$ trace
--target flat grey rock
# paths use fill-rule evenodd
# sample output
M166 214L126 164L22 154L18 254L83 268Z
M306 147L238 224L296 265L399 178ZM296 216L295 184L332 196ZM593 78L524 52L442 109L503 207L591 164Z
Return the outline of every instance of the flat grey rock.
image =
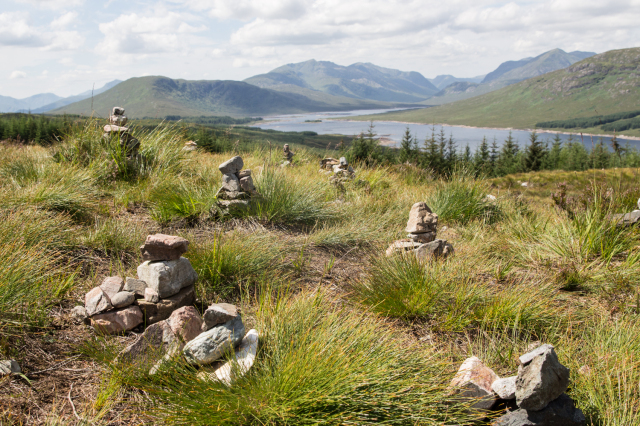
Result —
M135 294L131 292L122 291L117 293L114 297L111 298L111 302L114 308L122 308L130 305L134 303L135 299Z
M215 326L225 323L234 319L240 315L235 305L224 303L219 303L217 304L213 304L207 308L203 316L203 331L209 330Z
M185 345L183 352L185 358L189 363L202 365L212 363L228 352L232 351L241 341L245 333L245 328L239 315L232 320L222 325L217 326L199 335L194 339Z
M155 290L158 294L160 298L166 298L175 295L183 288L193 285L197 279L197 275L187 258L182 257L176 260L152 262L146 261L137 268L139 278L146 282L148 288Z
M243 159L239 156L235 156L219 165L219 169L222 174L236 174L241 170L244 165Z
M144 296L144 291L147 286L145 281L129 277L127 277L124 284L123 291L131 292L139 296Z

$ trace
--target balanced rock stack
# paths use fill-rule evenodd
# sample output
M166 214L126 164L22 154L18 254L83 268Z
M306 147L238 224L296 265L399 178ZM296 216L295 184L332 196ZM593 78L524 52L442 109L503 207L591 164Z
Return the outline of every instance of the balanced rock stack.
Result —
M397 253L414 252L417 258L422 259L441 258L445 258L454 253L453 246L445 240L440 239L436 239L438 216L423 202L418 202L413 205L410 211L409 218L406 229L408 233L408 238L394 241L386 251L386 255L390 256Z
M183 148L184 151L196 151L198 147L197 143L194 141L187 141L185 144L185 146Z
M331 166L333 174L330 178L331 181L336 183L341 182L339 183L355 179L355 172L353 168L349 164L345 157L341 157L338 163Z
M92 325L100 332L108 334L115 334L131 330L144 322L148 325L167 319L176 309L193 304L195 300L194 286L197 276L188 259L180 256L188 250L188 241L180 237L161 234L149 235L141 249L144 262L137 269L139 279L128 277L124 280L117 276L105 278L100 286L94 288L86 294L84 311L81 307L74 308L74 315L80 317L89 317Z
M128 157L136 155L140 145L138 140L129 133L129 128L124 126L129 122L127 118L124 114L125 110L121 107L114 107L110 116L109 119L110 124L104 126L104 138L110 138L114 135L118 137L122 148L126 152Z
M295 154L294 152L290 150L289 144L285 144L283 148L283 157L284 161L281 166L284 167L289 165L293 165L293 158Z
M252 179L251 170L241 170L244 165L243 160L239 155L219 165L219 171L223 174L222 181L222 186L215 196L218 198L218 205L224 213L240 212L248 208L252 197L259 195L257 192Z
M490 368L486 366L476 356L465 360L450 385L452 392L460 398L472 401L471 410L490 410L496 403L515 401L517 408L506 412L503 416L494 420L493 426L582 426L587 423L582 411L576 408L572 399L565 394L569 381L569 369L560 363L552 345L547 344L539 347L519 358L520 365L517 376L500 379Z

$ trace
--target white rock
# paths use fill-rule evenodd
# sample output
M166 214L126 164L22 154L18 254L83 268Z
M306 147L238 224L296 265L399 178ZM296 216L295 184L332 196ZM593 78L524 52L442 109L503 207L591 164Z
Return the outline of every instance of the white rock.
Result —
M85 307L81 306L75 306L71 311L71 316L75 321L80 322L84 321L85 319L89 317L89 315Z
M155 290L160 298L166 298L175 295L183 288L193 285L197 279L197 275L187 258L182 257L177 260L149 262L148 260L136 268L140 279L146 282L148 288Z
M493 382L491 386L492 390L503 400L510 400L515 399L516 386L516 382L517 376L513 376L511 377L499 379Z
M252 328L243 339L240 345L235 352L235 360L229 361L222 365L212 373L203 372L197 375L200 379L209 381L218 380L227 385L231 385L234 380L241 377L249 371L253 364L256 356L258 345L258 331Z

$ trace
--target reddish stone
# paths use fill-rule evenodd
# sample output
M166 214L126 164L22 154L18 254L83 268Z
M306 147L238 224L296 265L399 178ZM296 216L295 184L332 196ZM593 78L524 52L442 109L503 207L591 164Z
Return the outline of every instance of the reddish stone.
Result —
M138 306L130 306L125 308L96 315L90 320L96 330L105 334L116 334L133 329L134 328L143 322L143 317L142 312Z
M154 235L149 235L144 244L140 247L143 260L148 261L173 260L180 259L181 255L185 253L188 249L189 241L181 237L162 234L156 234Z

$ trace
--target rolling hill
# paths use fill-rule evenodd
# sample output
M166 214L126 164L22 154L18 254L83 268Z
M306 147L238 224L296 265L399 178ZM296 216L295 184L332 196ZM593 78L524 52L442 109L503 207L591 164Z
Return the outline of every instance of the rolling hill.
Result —
M432 108L385 114L357 117L362 120L388 120L427 123L440 123L489 127L503 127L532 128L539 122L615 113L640 109L640 47L610 51L587 58L568 67L529 79L480 96Z
M453 83L422 103L428 105L440 105L474 97L488 93L530 78L568 67L581 60L596 55L592 52L582 52L578 51L567 53L560 49L554 49L533 58L527 58L516 61L508 61L503 63L495 70L486 75L481 82L475 82L470 79L466 81L461 80Z
M483 75L475 77L469 78L459 78L452 75L439 75L432 79L428 79L430 82L440 90L441 90L455 83L461 82L472 83L481 83L485 76Z
M267 88L280 91L291 92L303 88L321 92L335 96L343 96L348 98L374 100L384 102L399 102L410 103L422 101L439 91L438 88L418 72L406 72L381 67L368 63L357 63L347 66L338 65L333 62L310 60L305 62L285 65L266 73L249 78L244 81L262 88Z
M152 117L164 117L168 115L195 116L227 115L237 117L277 114L362 109L388 108L395 105L388 103L333 96L301 88L299 93L285 92L262 88L244 82L234 81L199 81L177 80L159 76L130 78L93 98L93 108L100 116L107 116L114 105L123 106L131 118ZM91 114L91 99L86 99L49 112L53 114Z

